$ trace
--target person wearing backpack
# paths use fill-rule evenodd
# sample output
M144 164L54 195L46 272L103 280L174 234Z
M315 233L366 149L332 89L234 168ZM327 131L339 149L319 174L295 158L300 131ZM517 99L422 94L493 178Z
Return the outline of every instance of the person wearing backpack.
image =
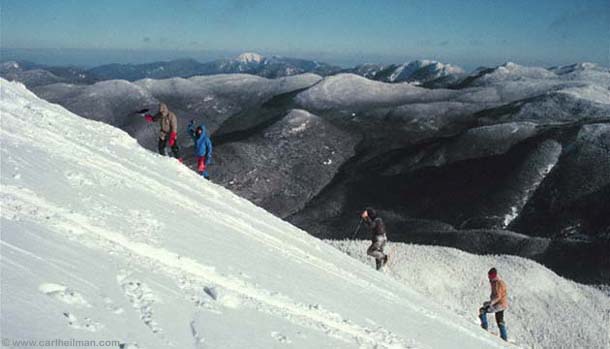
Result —
M147 113L144 116L147 123L159 121L160 127L158 146L158 150L161 155L166 155L166 148L169 144L174 157L182 163L182 159L180 155L180 149L177 142L177 130L178 126L177 122L177 118L175 114L171 112L165 103L159 103L159 112L154 115Z

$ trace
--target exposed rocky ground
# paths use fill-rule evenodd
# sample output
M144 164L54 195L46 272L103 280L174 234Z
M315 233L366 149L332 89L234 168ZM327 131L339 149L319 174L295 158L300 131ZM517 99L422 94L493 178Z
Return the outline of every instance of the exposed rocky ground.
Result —
M547 69L507 64L448 81L444 88L428 88L409 83L383 83L349 73L323 77L311 73L273 80L249 75L226 75L158 80L145 79L133 82L112 80L89 85L53 84L33 88L38 95L87 118L104 121L126 130L148 149L155 150L157 125L148 125L132 112L165 101L180 119L179 140L186 155L192 154L192 143L183 131L189 119L205 122L216 145L211 171L212 179L321 238L350 238L358 221L358 213L366 206L376 206L387 222L390 240L454 246L474 253L510 253L538 260L565 276L589 283L610 282L610 90L610 70L587 63ZM187 156L186 163L192 166L192 159Z

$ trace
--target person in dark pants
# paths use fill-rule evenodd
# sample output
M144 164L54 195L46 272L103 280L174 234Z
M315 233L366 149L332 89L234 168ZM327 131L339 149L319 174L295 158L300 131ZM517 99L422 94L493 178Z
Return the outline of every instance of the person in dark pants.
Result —
M161 155L166 155L166 147L169 145L173 154L173 156L182 162L182 159L180 155L180 149L177 142L177 118L175 114L169 110L165 103L159 103L159 112L154 115L148 114L144 115L147 122L154 122L159 121L160 127L160 131L158 145L158 150Z
M382 219L378 217L376 212L373 208L368 208L362 212L361 217L363 221L368 228L372 235L372 244L367 250L367 255L375 258L376 264L376 269L379 270L387 263L388 257L383 250L387 241L385 225Z
M487 313L494 313L495 317L500 333L501 338L507 341L507 332L506 325L504 321L504 312L508 307L507 287L504 281L498 276L496 268L491 268L488 273L488 276L490 283L491 290L490 301L486 301L479 310L479 316L481 323L481 327L486 330L488 329Z

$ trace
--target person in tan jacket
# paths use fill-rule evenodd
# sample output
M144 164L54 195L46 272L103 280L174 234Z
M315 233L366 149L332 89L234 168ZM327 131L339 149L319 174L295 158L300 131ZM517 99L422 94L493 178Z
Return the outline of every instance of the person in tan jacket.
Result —
M165 103L159 103L159 112L154 115L148 114L144 115L147 122L154 122L159 121L160 126L160 130L158 146L159 153L162 155L166 155L166 147L169 145L175 158L181 160L179 147L177 143L177 128L178 128L176 115L170 111Z
M481 323L481 327L486 330L488 329L487 313L494 313L499 330L501 338L507 341L507 332L506 325L504 321L504 312L508 307L507 285L498 275L496 268L491 268L488 273L488 276L490 283L491 290L490 301L486 301L479 310L479 316Z

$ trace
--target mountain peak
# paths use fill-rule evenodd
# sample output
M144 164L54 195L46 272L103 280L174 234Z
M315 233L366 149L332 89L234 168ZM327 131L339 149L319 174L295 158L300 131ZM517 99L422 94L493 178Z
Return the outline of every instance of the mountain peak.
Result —
M20 64L16 61L7 61L0 64L0 68L6 70L16 70L21 68Z
M236 57L236 61L237 60L243 63L259 63L263 62L266 58L263 56L257 53L247 52L245 52Z

